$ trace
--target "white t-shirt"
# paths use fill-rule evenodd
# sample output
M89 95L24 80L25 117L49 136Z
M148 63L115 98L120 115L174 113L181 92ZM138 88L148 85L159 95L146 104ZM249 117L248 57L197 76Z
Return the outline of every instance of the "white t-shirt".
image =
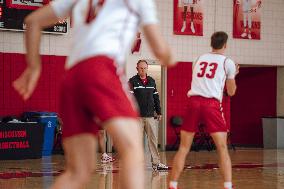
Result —
M234 79L236 74L236 66L234 62L230 59L223 55L219 54L212 53L208 53L201 56L197 59L193 65L192 78L191 88L188 93L188 96L202 96L208 98L215 98L222 102L223 92L224 88L226 79Z
M92 3L93 7L98 7L99 0L56 0L51 2L54 11L58 18L62 19L72 15L72 23L73 27L72 36L71 50L66 67L69 68L73 66L80 61L97 55L106 55L113 59L121 66L124 64L126 55L130 50L133 40L136 35L139 25L155 24L158 22L156 14L156 8L153 0L104 0L104 3L98 12L95 19L88 23L86 23L90 8L90 4Z

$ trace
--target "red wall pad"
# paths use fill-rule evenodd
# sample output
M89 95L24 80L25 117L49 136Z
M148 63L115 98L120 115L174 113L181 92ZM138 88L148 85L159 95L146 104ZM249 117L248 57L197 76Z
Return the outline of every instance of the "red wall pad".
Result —
M238 87L236 95L231 99L231 113L232 143L239 144L243 146L251 146L262 147L263 145L262 127L261 118L265 116L276 116L277 112L276 113L277 108L276 103L277 99L277 67L251 67L249 68L241 68L238 76L237 77L237 83Z
M0 116L11 115L16 115L20 114L25 111L45 111L58 112L58 94L60 81L64 73L65 57L55 56L48 56L46 55L42 56L42 65L43 67L42 74L37 87L34 93L30 99L26 102L24 102L12 87L12 83L22 72L26 68L25 59L23 54L9 53L0 53L0 72L1 70L0 79Z

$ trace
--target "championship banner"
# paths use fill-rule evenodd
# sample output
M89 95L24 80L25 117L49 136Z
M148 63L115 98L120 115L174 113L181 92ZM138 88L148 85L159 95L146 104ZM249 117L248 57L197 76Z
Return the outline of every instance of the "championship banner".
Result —
M203 36L203 15L202 0L174 0L174 29L174 34L179 35L186 35Z
M262 0L234 0L233 13L233 37L236 38L245 39L249 39L260 40L261 22L261 10Z
M24 20L26 16L35 10L41 7L50 2L50 0L0 0L0 30L22 31L26 29L26 25L24 24ZM67 33L67 20L63 20L51 27L44 30L44 32L50 33L63 34Z

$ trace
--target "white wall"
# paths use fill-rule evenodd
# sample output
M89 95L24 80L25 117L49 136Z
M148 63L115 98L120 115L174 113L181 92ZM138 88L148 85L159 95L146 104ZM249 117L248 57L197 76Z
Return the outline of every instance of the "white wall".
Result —
M162 33L172 48L177 60L180 61L193 61L198 55L208 51L210 51L210 37L213 32L219 30L225 31L230 35L227 54L240 64L265 65L284 65L284 4L284 0L263 0L262 15L261 40L250 40L234 39L232 38L233 16L233 0L203 0L204 14L204 37L189 36L173 35L173 0L156 0L158 9ZM128 75L132 75L136 73L134 68L137 59L142 58L148 59L153 57L145 44L145 40L143 40L141 56L133 55L128 58L127 73Z
M233 0L203 0L204 8L204 36L202 37L173 35L173 0L156 0L162 33L169 43L178 61L191 61L200 54L201 54L210 50L209 44L211 34L217 30L222 30L227 31L230 37L228 50L227 54L240 64L280 65L284 65L284 0L263 0L262 17L262 26L261 41L251 40L232 39L233 13ZM41 53L48 55L68 55L70 33L66 35L56 35L44 34L41 46ZM24 53L23 40L23 32L16 32L0 31L0 52L11 52ZM135 67L138 59L142 58L149 59L153 59L153 57L149 51L145 43L144 39L142 45L141 55L131 55L128 58L127 71L127 75L130 76L136 73Z
M69 40L71 36L71 32L68 33L70 34L62 34L64 35L58 34L43 34L41 41L41 48L40 50L41 54L48 55L60 55L64 56L68 55L69 47ZM13 53L25 53L24 44L24 34L23 32L7 31L1 31L0 29L0 52Z

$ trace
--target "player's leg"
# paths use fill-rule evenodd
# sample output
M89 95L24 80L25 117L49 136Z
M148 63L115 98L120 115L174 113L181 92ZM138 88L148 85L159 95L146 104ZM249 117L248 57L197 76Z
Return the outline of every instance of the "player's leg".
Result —
M93 134L80 134L78 135L69 137L64 139L63 144L65 155L66 165L66 169L62 175L58 177L58 178L50 189L80 189L85 187L89 180L95 168L96 156L96 142L95 138Z
M122 83L123 77L118 75L116 64L113 60L105 56L99 56L87 60L81 67L81 73L85 73L81 77L88 85L81 89L80 93L83 97L82 100L88 112L96 123L102 126L111 137L120 156L121 168L120 175L121 173L121 189L144 189L144 158L141 127L137 116L138 114L135 110L130 98L128 91L126 91L127 83L128 82ZM105 83L107 81L111 81L111 86Z
M183 9L184 7L183 16L183 21L186 22L187 13L188 5L184 4Z
M184 32L186 28L186 23L187 11L188 7L187 3L184 2L183 5L184 10L182 16L183 14L183 24L181 30L181 32Z
M218 132L214 133L211 133L211 135L213 139L217 149L219 160L219 165L223 178L225 185L227 184L225 183L230 183L229 186L224 186L227 188L225 189L231 189L232 187L232 168L230 156L228 151L227 142L227 133L225 132Z
M193 132L187 132L182 130L181 133L181 142L178 151L175 156L173 160L173 166L171 174L171 181L177 181L182 171L183 171L186 158L187 155L191 147L192 143L195 133Z
M251 34L252 26L252 13L248 13L248 38L251 39L252 38Z
M118 151L120 158L121 165L120 178L121 188L126 189L144 189L144 156L142 140L142 135L141 128L137 119L131 118L114 118L104 123L104 127L113 140L116 148Z
M67 71L63 81L62 80L60 91L60 102L59 106L63 124L63 144L64 152L66 163L66 167L65 171L62 175L57 178L51 189L79 189L83 188L88 182L95 168L96 162L96 140L95 135L97 132L98 127L93 122L92 117L89 117L85 111L80 111L84 108L80 96L81 95L78 91L78 85L83 86L83 85L76 81L78 80L75 73L81 70L75 68L74 69Z
M184 116L184 120L181 131L181 140L180 145L178 151L175 156L173 162L173 166L170 178L170 189L177 189L177 181L180 175L184 168L186 157L191 147L193 139L195 134L198 130L198 124L200 120L200 97L190 97L189 100L188 110L186 115Z
M190 11L191 15L190 17L191 23L191 29L192 33L195 33L194 22L194 10L193 3L190 7Z
M219 160L219 165L224 182L224 185L226 189L232 189L232 173L231 160L228 152L227 141L227 137L228 127L225 120L222 105L218 100L212 99L207 99L209 100L205 101L203 105L206 108L203 108L203 118L208 131L212 137L216 146L218 154Z
M243 26L244 30L242 34L241 33L241 37L243 37L243 38L247 36L247 24L248 26L247 22L248 18L248 13L247 12L243 12Z

